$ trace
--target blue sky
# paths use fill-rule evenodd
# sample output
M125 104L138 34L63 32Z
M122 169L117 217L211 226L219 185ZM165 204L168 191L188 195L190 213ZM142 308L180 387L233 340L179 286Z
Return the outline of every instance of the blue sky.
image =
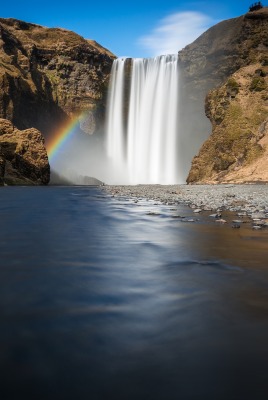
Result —
M39 2L35 0L11 1L4 0L1 5L0 16L6 18L11 17L50 27L60 27L72 30L89 39L94 39L118 56L143 57L149 57L166 53L173 53L191 42L210 26L222 20L239 16L246 13L251 2L243 0L226 0L222 2L215 1L145 0L112 0L108 1L104 0L71 0L47 0Z

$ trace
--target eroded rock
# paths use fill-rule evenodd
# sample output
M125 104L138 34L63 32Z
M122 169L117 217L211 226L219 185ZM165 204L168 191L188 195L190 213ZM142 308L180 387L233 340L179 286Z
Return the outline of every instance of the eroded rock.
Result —
M11 120L20 129L34 127L38 129L47 137L54 129L66 119L85 111L88 112L88 117L84 121L81 128L88 134L92 134L99 126L103 119L106 96L111 67L115 56L93 40L87 40L75 33L64 29L56 28L48 28L14 19L6 19L0 18L0 55L1 59L0 70L0 117Z
M191 126L190 135L193 131L197 137L196 143L200 143L200 138L208 138L197 151L197 156L193 159L187 183L216 183L268 181L268 174L266 146L268 139L268 109L267 105L268 71L268 8L264 7L260 10L245 14L244 16L221 22L211 28L179 53L182 66L184 70L182 74L184 95L183 103L186 109L183 114ZM202 115L202 108L205 102L205 112L212 125L212 135L209 136L210 129Z
M36 129L32 128L20 131L9 121L5 119L0 119L0 185L44 185L49 183L50 168L42 134Z

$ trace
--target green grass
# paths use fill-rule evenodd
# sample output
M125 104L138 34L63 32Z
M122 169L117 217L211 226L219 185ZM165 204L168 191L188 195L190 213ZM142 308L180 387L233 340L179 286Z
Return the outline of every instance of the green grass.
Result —
M249 89L251 90L249 91L255 91L259 92L264 90L267 89L267 85L264 78L260 76L253 78Z

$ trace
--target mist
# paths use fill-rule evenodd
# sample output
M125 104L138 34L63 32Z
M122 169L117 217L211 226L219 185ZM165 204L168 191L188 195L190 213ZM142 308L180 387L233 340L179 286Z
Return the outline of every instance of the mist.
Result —
M112 161L107 156L105 141L105 132L104 128L96 133L90 135L77 128L74 134L70 140L58 153L56 158L50 161L51 171L51 184L63 183L79 185L88 184L99 184L103 183L108 184L114 184L127 183L127 179L123 171L120 171L115 168Z
M186 83L183 72L178 61L172 56L172 62L176 64L175 76L173 71L174 84L167 91L165 81L170 81L169 70L170 56L161 58L147 59L128 59L124 64L125 71L121 69L120 77L112 74L109 97L107 101L106 114L101 127L97 127L94 133L88 134L82 130L83 126L78 127L70 139L59 151L56 158L50 161L51 167L51 184L65 183L82 185L93 184L185 184L191 165L191 161L211 132L211 125L204 112L204 93L194 86ZM148 85L149 78L145 78L137 84L137 76L132 77L135 65L135 73L140 76L149 72L154 74L157 80L150 80ZM158 80L157 76L164 80L157 95ZM120 81L119 92L116 88L116 79ZM162 73L162 78L157 71L157 67ZM173 97L168 94L173 91ZM147 85L146 89L140 89Z

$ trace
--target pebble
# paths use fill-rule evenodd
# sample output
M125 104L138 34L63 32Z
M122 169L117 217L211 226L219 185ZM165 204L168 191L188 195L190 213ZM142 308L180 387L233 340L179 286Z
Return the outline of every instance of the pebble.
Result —
M194 210L208 211L212 212L211 217L220 220L222 211L232 210L240 218L248 216L251 220L255 219L263 221L268 217L268 184L257 184L251 185L241 184L237 185L233 184L205 185L190 185L182 184L180 185L148 185L126 186L112 186L104 185L101 189L118 198L122 196L133 199L133 202L137 203L139 199L147 199L159 204L172 204L176 206L182 204L192 206ZM265 221L264 227L268 227L268 221ZM259 226L253 221L253 226ZM235 204L234 199L233 195L235 195Z
M223 219L219 219L215 221L218 223L224 224L228 222L227 221Z
M210 217L215 218L221 218L221 214L217 213L215 214L211 214Z
M239 229L240 227L240 225L238 224L233 224L232 227L234 229Z
M251 215L251 218L254 219L261 219L266 218L265 214L263 213L255 213Z
M266 222L264 221L259 220L259 221L254 220L254 225L257 226L265 226Z
M198 213L202 212L202 209L196 209L195 208L194 213Z

